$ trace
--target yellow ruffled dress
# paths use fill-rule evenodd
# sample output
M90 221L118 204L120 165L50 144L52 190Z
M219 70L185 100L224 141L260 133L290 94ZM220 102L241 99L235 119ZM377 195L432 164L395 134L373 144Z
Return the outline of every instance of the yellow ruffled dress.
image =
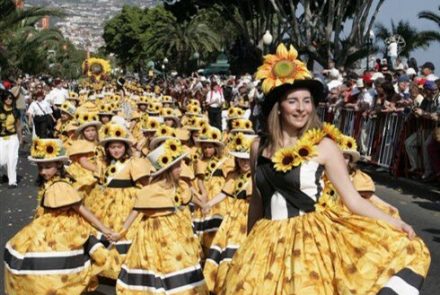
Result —
M226 178L229 172L233 171L234 167L234 159L231 157L224 157L220 159L214 158L210 160L198 159L195 165L195 173L196 177L201 177L208 194L208 201L212 199L220 193L225 183ZM202 209L198 207L196 207L193 213L193 223L197 233L200 238L203 251L205 256L207 255L213 239L222 221L224 216L227 212L228 204L229 200L225 199L213 207L208 214L203 214Z
M399 294L400 290L407 290L414 294L418 294L430 264L430 254L426 246L420 238L410 240L405 233L383 221L353 214L337 205L322 200L333 200L326 193L322 179L324 167L313 160L305 161L285 172L277 171L271 159L259 155L256 168L256 186L261 193L263 205L263 218L255 224L246 240L235 254L223 288L219 294L372 294Z
M108 251L102 245L95 236L96 230L78 213L71 207L81 202L81 197L67 180L57 179L46 183L41 203L42 213L6 243L4 256L5 262L5 293L9 295L20 294L60 294L65 295L80 294L97 286L96 275L103 269Z
M182 221L181 215L177 213L183 200L189 199L191 194L189 188L184 181L180 181L177 188L168 185L164 179L138 190L137 198L134 208L140 212L141 219L133 237L133 241L117 281L116 289L118 294L208 294L199 261L200 257L193 245L194 235L182 229L179 225Z
M115 232L121 231L124 223L132 209L136 199L136 193L139 189L136 185L136 181L145 176L149 176L152 170L152 166L147 159L137 158L131 158L124 161L115 161L110 165L105 168L103 180L104 184L95 187L87 200L86 205L99 219L103 224ZM135 221L124 239L110 245L103 240L106 245L110 246L109 261L106 268L100 275L113 279L117 279L122 264L130 246L138 221Z
M225 282L225 278L230 266L234 254L247 238L247 227L249 203L249 199L252 194L252 184L249 172L245 174L234 172L229 175L223 188L222 191L230 199L228 213L224 218L221 225L214 238L208 253L204 267L204 274L206 283L210 292L217 294L222 290Z

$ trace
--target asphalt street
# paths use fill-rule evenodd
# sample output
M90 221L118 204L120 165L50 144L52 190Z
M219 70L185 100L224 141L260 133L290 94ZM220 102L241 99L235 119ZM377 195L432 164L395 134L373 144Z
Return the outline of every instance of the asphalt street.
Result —
M431 252L432 258L431 267L423 288L421 294L439 294L440 284L440 193L429 187L415 183L404 182L379 175L374 177L377 185L377 195L398 208L403 219L412 225L418 234L427 244ZM37 204L36 197L37 188L35 185L35 180L37 173L36 166L29 163L26 159L26 155L23 153L20 158L18 173L20 177L19 188L12 190L8 189L7 184L0 184L0 227L1 231L0 240L0 244L2 248L2 254L5 243L21 228L32 220L34 211ZM110 282L104 282L97 291L92 294L115 294L114 288ZM0 294L4 294L3 287L4 280L3 267L0 267L0 278L1 284Z

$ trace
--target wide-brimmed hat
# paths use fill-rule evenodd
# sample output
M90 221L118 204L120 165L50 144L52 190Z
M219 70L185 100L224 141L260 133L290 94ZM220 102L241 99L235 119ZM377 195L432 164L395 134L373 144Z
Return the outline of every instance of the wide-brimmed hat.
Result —
M74 140L72 144L67 150L67 154L69 157L77 155L84 154L94 153L96 149L96 147L95 143L85 140Z
M70 103L71 102L66 101L61 105L60 110L63 112L67 114L71 117L73 118L75 115L76 109L77 108Z
M148 104L147 111L150 115L158 115L160 112L162 108L162 104L159 102L151 102Z
M298 53L292 45L290 45L289 51L283 43L277 46L276 54L269 54L265 56L263 65L259 67L256 75L256 79L263 80L262 87L265 97L262 106L263 115L267 117L276 102L278 102L289 91L297 89L306 89L310 91L316 105L325 97L324 90L324 86L320 81L312 79L312 75L307 69L305 64L296 57L298 57Z
M189 105L186 110L185 115L198 117L202 116L202 111L200 107L201 106L195 105Z
M352 137L345 135L341 135L339 139L338 140L338 144L344 154L351 156L351 162L356 162L360 160L360 154L357 150L357 145L356 140Z
M165 96L162 96L162 103L167 103L171 104L173 103L173 99L172 96L167 95L163 95Z
M186 157L187 155L181 143L178 139L168 139L158 147L149 153L146 157L149 159L156 171L151 174L153 177L158 175L162 173L179 161Z
M253 126L252 121L251 121L248 119L235 119L237 120L233 120L231 124L231 133L241 132L244 133L249 133L253 134L256 132L253 130Z
M192 117L194 118L189 118L186 120L185 121L185 127L187 130L194 131L198 131L202 129L204 127L209 127L209 122L203 118L201 117Z
M114 115L113 111L113 107L112 104L108 103L103 103L105 104L101 104L98 108L99 110L98 115L105 116L112 116Z
M244 116L244 110L238 107L230 107L227 112L227 120L229 120L242 119Z
M84 129L91 126L95 126L98 130L102 125L102 124L99 120L98 113L94 112L77 112L75 115L75 119L78 121L79 125L76 131L77 134L81 133Z
M149 145L149 147L151 150L155 148L163 142L169 139L177 138L177 134L175 128L170 127L164 124L161 124L157 129Z
M133 143L132 139L130 138L130 134L128 130L123 126L118 124L111 123L104 125L102 132L103 137L100 141L100 145L104 145L109 142L118 141L124 142L130 145Z
M66 155L66 151L61 140L57 139L46 139L34 138L32 143L30 155L28 158L31 161L39 163L47 162L62 161L66 161L69 159Z
M220 146L224 146L224 144L222 141L222 135L221 131L217 128L210 126L206 126L208 127L204 127L200 130L199 135L196 141L198 143L212 143Z
M143 132L155 132L159 126L163 123L163 118L158 116L149 116L147 120L142 120L142 123L141 128Z
M228 144L229 151L230 152L228 153L237 158L245 159L249 159L250 157L250 150L252 143L253 140L257 137L256 135L252 135L240 133L235 133L237 134L234 134L230 141L230 144Z
M70 120L67 124L65 128L64 127L64 132L67 132L76 131L76 130L78 127L78 123L74 120Z
M150 101L150 99L146 96L143 96L139 97L139 98L136 103L139 105L148 105Z
M180 127L180 122L179 118L174 109L170 108L162 108L161 113L160 111L161 116L165 119L172 119L178 127L179 125Z

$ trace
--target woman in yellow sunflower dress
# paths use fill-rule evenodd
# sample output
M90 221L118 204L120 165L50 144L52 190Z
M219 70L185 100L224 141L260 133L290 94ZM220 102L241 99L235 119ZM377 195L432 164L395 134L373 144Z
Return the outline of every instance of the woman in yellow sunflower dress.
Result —
M233 172L229 174L220 194L206 204L204 211L208 210L227 197L229 201L228 207L228 213L224 218L219 229L214 238L208 253L203 271L208 288L211 293L217 294L222 290L229 267L234 254L247 237L247 221L249 205L249 200L252 194L252 182L250 176L250 165L249 154L251 143L255 136L239 133L235 135L234 143L230 146L230 154L235 157L235 168Z
M64 177L63 164L67 159L60 140L48 139L34 139L29 160L37 163L42 186L41 211L39 215L6 243L4 256L5 264L5 293L9 295L20 294L80 294L97 286L96 276L103 268L106 261L107 251L97 238L94 226L102 233L109 236L111 232L82 204L80 196L71 184L69 179Z
M202 130L196 142L201 145L202 157L197 160L195 166L195 174L197 178L197 188L200 193L202 203L208 202L220 193L223 186L224 186L227 175L234 169L234 160L233 158L223 154L223 143L220 141L221 137L221 131L214 127L209 127ZM200 238L204 254L206 256L211 245L213 239L223 219L227 212L227 200L223 200L211 208L211 210L205 214L202 207L196 207L193 216L193 221L196 231Z
M102 147L98 145L99 141L98 131L102 124L98 120L98 113L81 112L77 112L75 118L79 124L75 131L77 139L73 141L68 150L69 159L73 162L66 169L69 174L75 179L75 186L80 190L84 197L86 206L90 203L88 199L92 190L96 184L97 181L94 175L97 173L98 166L103 160L104 156L104 152Z
M125 220L131 211L133 207L138 186L146 185L149 181L149 177L152 169L151 165L147 159L137 158L132 157L130 147L132 143L128 130L122 126L112 123L108 123L104 128L103 132L104 136L100 143L105 147L106 155L105 165L100 166L98 175L102 185L97 185L89 196L87 205L90 209L102 222L105 225L114 231L120 231ZM106 269L100 275L112 279L116 279L119 273L126 254L131 244L132 239L136 229L136 222L123 240L111 245L109 257L109 262Z
M186 155L181 145L177 144L177 149L172 150L170 146L175 145L175 140L168 140L147 155L156 170L152 175L153 179L151 184L138 191L134 208L127 219L122 230L118 234L112 235L112 240L118 240L131 230L132 222L140 217L141 219L133 238L133 242L118 278L116 288L118 294L208 294L202 272L199 253L193 246L195 237L190 233L183 231L180 225L182 218L179 212L181 204L186 203L191 197L191 193L186 183L180 179L181 161Z
M251 150L251 160L255 185L250 203L248 227L251 233L235 254L221 294L418 294L430 264L430 255L426 246L409 225L384 213L359 195L351 183L341 151L335 142L335 129L326 124L322 129L314 105L324 97L323 86L319 81L310 79L305 65L296 59L297 53L292 47L288 51L284 45L279 45L276 56L266 56L265 63L256 74L257 78L266 78L262 85L266 95L262 108L267 121L266 135L255 141ZM322 180L324 172L344 204L350 211L334 205L334 200L329 196ZM281 77L288 80L275 88L275 80ZM290 73L285 73L285 69L293 69ZM274 81L270 75L277 75Z

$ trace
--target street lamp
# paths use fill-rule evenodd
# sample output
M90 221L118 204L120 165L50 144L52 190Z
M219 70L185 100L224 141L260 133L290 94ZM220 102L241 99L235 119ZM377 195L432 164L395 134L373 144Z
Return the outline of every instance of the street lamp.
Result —
M370 47L372 46L375 36L374 32L371 30L370 29L369 34L367 41L367 59L366 70L369 71L369 61L370 51Z
M198 69L199 64L199 60L200 56L199 52L196 51L193 55L193 57L196 61L196 66Z
M266 30L265 35L264 33L262 40L263 38L264 50L265 48L264 52L266 52L266 48L271 44L273 40L273 36L271 34L269 30Z
M165 64L168 64L169 61L166 56L163 60L164 65Z

